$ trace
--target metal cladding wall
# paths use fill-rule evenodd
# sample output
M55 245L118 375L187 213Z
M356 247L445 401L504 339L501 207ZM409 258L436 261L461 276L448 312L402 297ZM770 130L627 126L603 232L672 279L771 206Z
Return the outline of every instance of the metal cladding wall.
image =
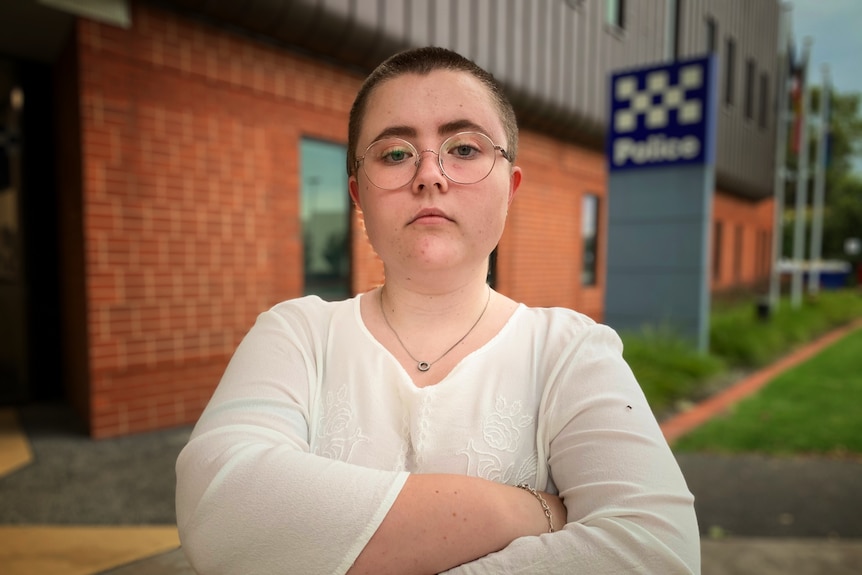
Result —
M166 0L160 2L240 29L366 71L397 50L410 46L437 45L453 48L492 72L507 87L523 127L538 129L563 140L582 143L601 150L607 116L607 75L614 70L658 63L669 58L669 32L676 28L676 55L682 59L706 54L707 20L717 23L719 61L725 57L725 40L732 37L736 43L735 105L720 107L716 176L719 186L741 197L758 200L772 195L775 94L768 94L768 118L765 128L744 116L745 62L751 57L757 70L755 100L759 102L760 73L767 74L769 91L774 93L778 27L780 4L778 0L643 0L624 2L623 29L605 23L605 2L589 0L259 0L241 3L230 0ZM722 71L720 91L726 82Z
M260 1L239 5L225 0L173 0L167 3L217 20L229 21L242 28L367 71L397 50L409 46L438 45L454 49L491 71L507 88L516 106L522 125L549 129L568 140L602 142L606 111L606 76L611 69L659 61L663 58L666 0L642 0L626 3L626 30L605 25L603 2L551 0L418 0L338 1L326 0Z
M779 2L771 0L678 0L680 8L680 38L679 45L681 58L703 54L707 47L707 21L712 18L716 25L719 68L719 93L716 173L718 186L738 196L758 200L771 196L774 176L774 162L778 29L781 8ZM745 114L746 62L752 59L755 67L754 104L754 118L747 118ZM735 42L735 55L733 103L725 103L724 96L728 81L726 65L728 38ZM761 126L759 120L761 74L767 77L766 110L765 126Z

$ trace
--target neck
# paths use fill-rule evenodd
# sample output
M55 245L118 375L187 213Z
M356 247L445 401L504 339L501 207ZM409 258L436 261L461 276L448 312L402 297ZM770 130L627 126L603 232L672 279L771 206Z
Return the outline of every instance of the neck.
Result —
M417 286L415 280L409 278L403 281L388 278L381 290L390 319L394 318L407 323L425 323L430 320L436 323L449 317L468 315L485 303L489 287L483 277L460 283L450 283L437 289L428 285Z
M446 317L441 315L439 306L433 318L412 313L408 310L402 310L401 315L402 322L407 331L422 334L418 337L426 342L416 356L411 350L412 344L408 344L412 338L403 338L404 330L400 334L388 317L395 311L389 302L384 301L386 286L382 287L379 293L380 310L383 320L402 348L416 365L419 372L427 372L432 366L445 357L470 335L484 317L490 303L492 291L488 285L484 284L484 301L480 312L475 318L470 320L470 327L451 345L434 355L426 355L432 350L439 347L435 341L435 336L448 336L451 330L464 322L472 307L470 296L462 297L462 303L461 307L452 308L452 312ZM417 318L422 323L416 324ZM435 331L439 333L428 336ZM429 301L426 297L425 304Z
M462 301L485 294L485 289L489 268L488 260L486 257L477 265L455 269L440 269L428 270L406 269L396 266L384 265L385 289L387 294L398 300L405 300L406 304L422 309L430 305L430 313L437 313L441 311L439 306L454 305Z

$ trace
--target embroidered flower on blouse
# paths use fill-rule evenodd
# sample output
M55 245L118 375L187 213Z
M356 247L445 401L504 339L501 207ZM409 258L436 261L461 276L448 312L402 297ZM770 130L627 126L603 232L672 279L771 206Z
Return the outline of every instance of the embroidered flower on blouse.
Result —
M355 424L351 425L354 418L354 413L349 397L347 386L341 386L335 393L331 391L326 393L324 400L324 408L317 435L320 441L314 449L315 453L329 458L344 461L349 461L353 450L359 443L367 441L367 437L363 435L361 428Z
M510 405L504 397L498 397L495 403L495 409L483 419L481 431L484 445L471 439L465 449L458 453L467 456L467 474L502 483L514 484L534 481L536 476L538 456L529 432L525 432L528 440L525 446L522 431L532 426L534 418L524 413L522 401L515 401Z
M466 449L460 452L468 457L468 474L492 481L514 485L521 483L531 483L535 480L537 469L538 458L535 450L530 450L529 455L518 463L510 454L502 457L490 451L478 448L471 439Z
M517 449L521 435L521 429L528 427L533 423L533 417L521 413L522 407L521 401L515 401L509 407L504 397L498 397L496 401L495 412L490 414L484 419L483 436L487 444L492 448L513 453Z
M350 407L343 404L342 405L328 406L326 414L323 419L323 426L319 434L324 437L340 433L346 430L352 417L352 413Z

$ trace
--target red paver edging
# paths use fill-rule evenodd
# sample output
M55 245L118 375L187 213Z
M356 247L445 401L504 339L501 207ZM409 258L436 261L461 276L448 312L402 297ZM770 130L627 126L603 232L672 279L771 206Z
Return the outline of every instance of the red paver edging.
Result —
M707 399L688 410L678 414L661 424L662 431L667 441L671 443L726 409L733 404L757 391L778 375L810 358L818 352L852 332L862 327L862 318L832 331L803 347L792 352L775 363L752 374L723 391Z

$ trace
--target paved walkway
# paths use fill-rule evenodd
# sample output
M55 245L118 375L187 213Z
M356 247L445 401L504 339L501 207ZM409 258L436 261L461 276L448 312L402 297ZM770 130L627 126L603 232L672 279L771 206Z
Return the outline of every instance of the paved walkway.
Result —
M756 392L778 375L816 355L821 350L856 330L862 328L862 318L843 327L831 331L808 345L799 348L770 365L744 378L727 389L662 423L662 430L669 443L673 444L674 441L728 408L735 403Z
M190 428L173 429L121 438L94 441L86 437L67 408L60 406L31 406L14 411L0 410L0 570L5 575L193 575L178 545L174 508L174 460L189 436ZM678 459L695 498L702 535L704 575L860 574L862 556L862 460L678 454ZM781 368L754 374L719 395L663 423L670 442L763 385L781 371L800 362L850 331L847 327L778 362Z

